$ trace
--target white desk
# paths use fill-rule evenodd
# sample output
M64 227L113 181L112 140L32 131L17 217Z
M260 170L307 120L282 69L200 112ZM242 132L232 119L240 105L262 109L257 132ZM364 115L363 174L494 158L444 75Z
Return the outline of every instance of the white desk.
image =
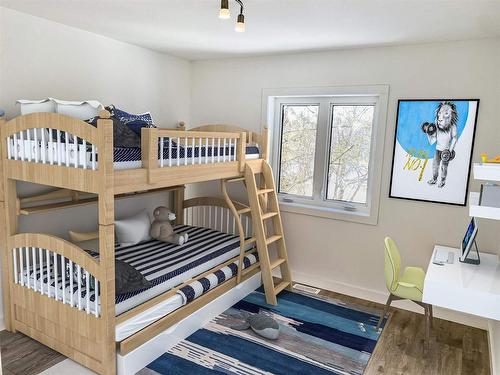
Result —
M460 250L436 245L426 273L423 295L423 302L437 306L500 321L500 263L497 255L485 253L480 253L481 262L478 266L459 262ZM454 252L454 263L441 266L432 263L437 249Z

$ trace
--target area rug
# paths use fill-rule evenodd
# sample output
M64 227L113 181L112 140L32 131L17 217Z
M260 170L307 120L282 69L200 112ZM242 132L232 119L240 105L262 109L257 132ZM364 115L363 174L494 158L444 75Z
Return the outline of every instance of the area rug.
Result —
M279 294L277 306L266 304L263 289L258 289L174 347L149 365L140 373L168 375L217 374L235 374L246 375L269 374L297 375L312 374L316 375L327 374L363 374L381 332L375 328L379 318L377 311L355 306L351 306L339 301L319 296L285 291ZM260 337L251 330L240 331L229 328L242 323L240 311L266 314L276 319L280 326L280 337L276 340L270 340Z

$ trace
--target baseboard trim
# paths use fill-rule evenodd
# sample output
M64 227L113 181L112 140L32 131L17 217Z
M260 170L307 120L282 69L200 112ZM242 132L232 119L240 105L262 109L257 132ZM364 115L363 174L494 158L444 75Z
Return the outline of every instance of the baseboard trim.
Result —
M388 297L388 292L370 289L354 285L331 279L326 279L319 277L306 274L301 272L292 271L293 281L325 289L378 303L385 304ZM434 314L435 317L486 330L488 330L488 320L480 317L438 307L434 307ZM413 302L409 301L395 301L392 306L406 310L423 314L423 310Z

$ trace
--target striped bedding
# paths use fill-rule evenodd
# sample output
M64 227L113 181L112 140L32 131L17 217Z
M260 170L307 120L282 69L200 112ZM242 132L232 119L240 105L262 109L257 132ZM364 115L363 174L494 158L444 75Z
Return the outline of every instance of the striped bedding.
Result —
M164 165L168 165L168 161L172 159L172 165L176 165L178 160L181 165L186 161L191 162L194 153L195 162L203 164L207 162L207 157L210 163L213 156L215 161L219 156L221 160L229 161L236 160L236 156L235 147L215 147L210 146L206 148L195 147L193 152L193 147L173 146L169 149L167 143L163 149L163 155ZM141 155L141 147L136 147L129 148L123 147L114 147L114 169L126 169L139 168L142 166ZM247 159L258 158L259 154L259 149L255 146L248 146L246 150ZM158 153L158 159L160 159L161 151L159 146Z
M10 149L20 149L19 160L32 160L30 156L40 155L45 154L46 160L56 164L61 163L65 165L85 167L92 168L92 148L88 145L70 143L66 152L66 145L63 143L58 146L57 143L42 146L42 142L38 142L18 139L15 146L14 141L10 141ZM193 152L196 164L214 163L219 162L236 160L235 146L227 147L210 146L202 148L195 146L194 151L192 146L187 147L174 145L169 149L168 142L164 142L163 155L164 165L167 166L170 159L172 165L176 166L178 161L180 165L193 162ZM114 147L114 169L133 169L142 167L141 154L141 147ZM255 146L246 147L246 160L259 159L259 149ZM161 146L158 149L158 160L160 160ZM95 159L98 164L98 152Z
M215 147L209 146L208 148L195 146L194 151L194 158L216 157L219 156L222 158L224 154L229 159L229 155L234 156L235 154L235 147L223 147ZM114 147L114 161L117 162L137 160L141 160L141 147ZM192 158L193 154L193 147L173 146L170 150L166 144L163 149L163 159L165 160L182 158ZM246 148L246 154L258 154L259 151L258 147L250 146ZM158 154L158 158L159 160L161 151L159 147Z
M149 288L135 292L116 295L116 315L120 314L218 265L238 255L240 242L238 236L233 235L206 228L187 226L177 226L173 229L178 233L189 232L189 240L187 244L180 246L152 240L131 246L116 246L115 251L116 258L125 261L134 267L146 277L153 284ZM49 289L52 296L56 291L55 282L52 278L49 285L47 278L47 269L45 265L41 277L39 272L29 271L29 278L33 284L42 282L44 290ZM66 278L65 293L68 301L71 295L69 278ZM57 293L62 297L62 276L58 275ZM86 298L86 290L82 288L81 300ZM92 289L89 298L93 302L95 297ZM28 279L28 272L24 270L24 277ZM74 285L73 293L78 291ZM73 294L73 298L77 299L77 295Z
M205 276L181 288L177 293L177 294L181 295L183 304L189 303L215 287L237 275L239 261L237 260ZM258 254L256 253L246 255L243 259L243 269L246 269L258 261Z

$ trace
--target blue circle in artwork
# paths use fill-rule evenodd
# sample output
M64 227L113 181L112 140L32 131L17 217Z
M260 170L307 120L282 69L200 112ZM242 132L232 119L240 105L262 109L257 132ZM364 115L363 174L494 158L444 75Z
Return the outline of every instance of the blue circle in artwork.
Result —
M436 109L441 101L429 101L401 100L399 103L397 130L397 141L405 151L415 157L426 158L432 158L435 152L436 144L431 145L426 134L422 131L421 127L424 122L436 123ZM456 105L458 115L457 132L458 138L463 131L467 122L469 106L469 101L465 100L457 100L452 102Z

